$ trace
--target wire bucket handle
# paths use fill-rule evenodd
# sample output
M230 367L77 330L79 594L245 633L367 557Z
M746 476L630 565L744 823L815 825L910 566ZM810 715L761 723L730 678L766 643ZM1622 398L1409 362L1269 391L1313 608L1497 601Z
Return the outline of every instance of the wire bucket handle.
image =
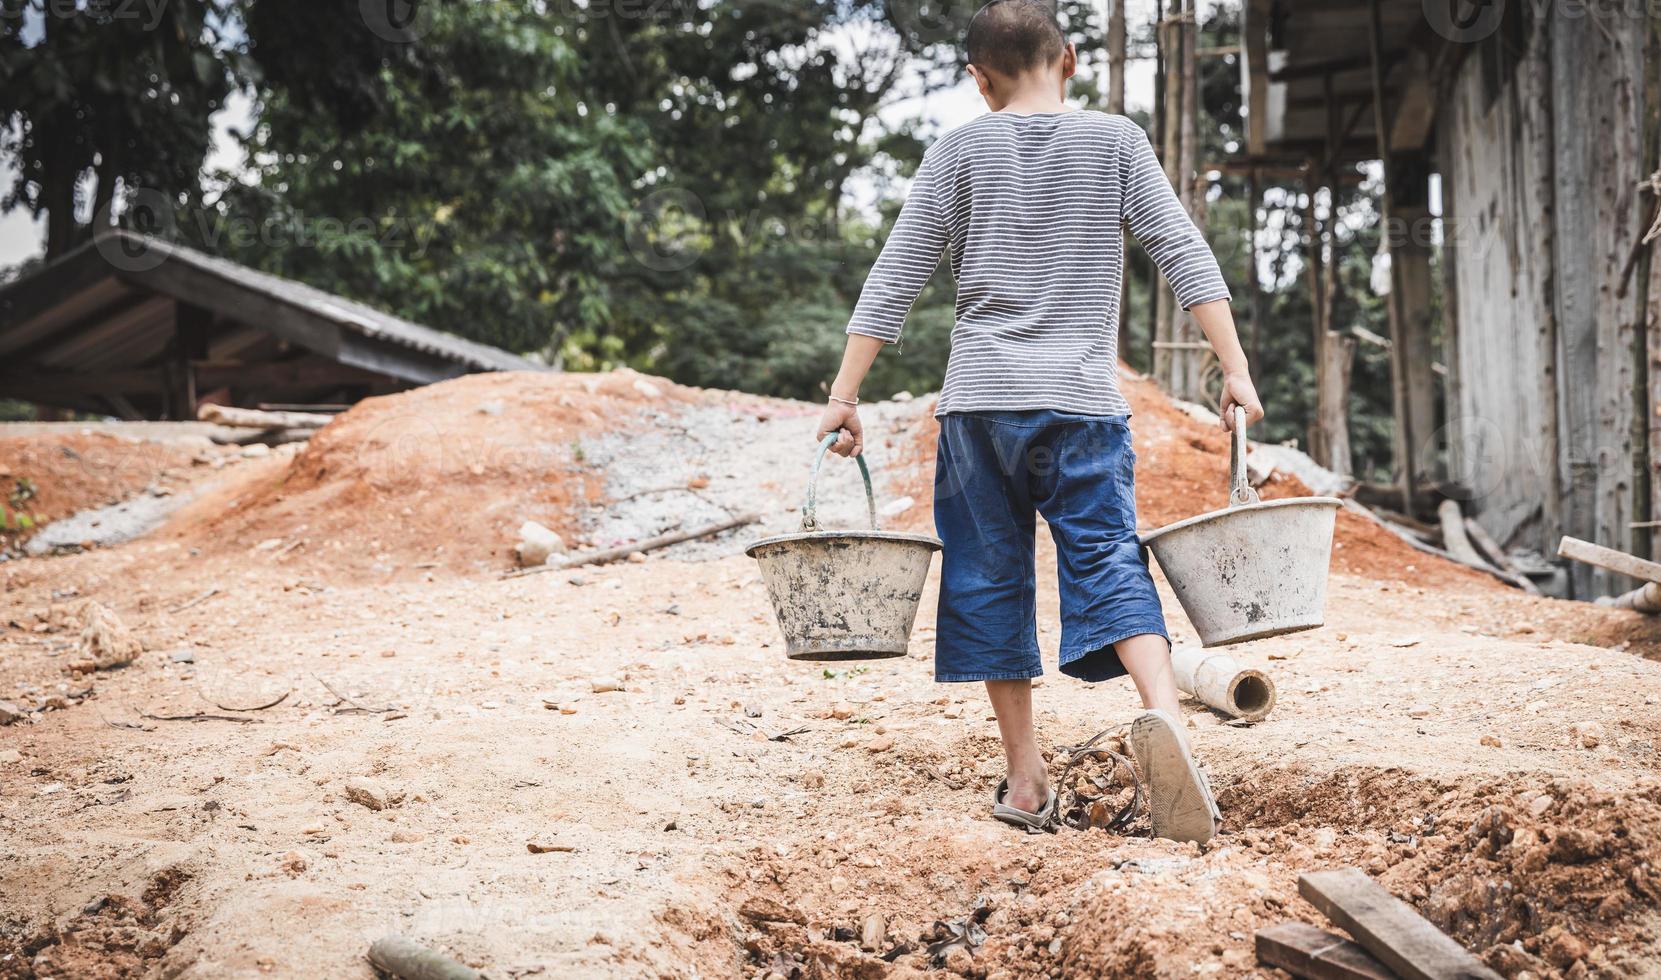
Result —
M839 438L840 432L831 432L821 441L811 470L810 479L803 508L803 517L801 527L804 532L813 532L821 529L816 516L816 486L823 461L830 448ZM855 457L863 479L868 508L870 529L875 532L878 528L873 486L869 470L863 454Z
M1247 415L1244 407L1236 406L1233 410L1233 424L1230 428L1231 441L1230 462L1230 491L1228 507L1236 507L1260 503L1260 496L1250 483L1246 462L1247 452Z

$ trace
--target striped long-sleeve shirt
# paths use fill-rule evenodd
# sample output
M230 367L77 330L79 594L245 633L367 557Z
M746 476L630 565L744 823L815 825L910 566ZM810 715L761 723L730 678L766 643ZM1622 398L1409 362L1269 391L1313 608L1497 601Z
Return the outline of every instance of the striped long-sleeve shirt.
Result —
M1048 409L1092 415L1125 415L1131 411L1117 384L1117 340L1123 267L1122 226L1126 224L1166 277L1183 307L1230 297L1215 258L1179 203L1140 127L1122 116L1078 110L1030 115L991 112L941 137L926 153L900 215L864 286L847 331L896 343L911 306L949 248L957 292L950 358L937 412Z

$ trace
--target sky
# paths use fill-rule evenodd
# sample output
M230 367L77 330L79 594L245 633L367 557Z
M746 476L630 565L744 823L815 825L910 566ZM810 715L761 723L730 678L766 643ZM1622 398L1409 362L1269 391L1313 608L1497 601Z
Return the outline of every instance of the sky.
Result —
M883 113L883 124L891 126L914 120L924 120L931 135L939 135L987 111L971 80L965 77L954 87L931 94L898 100ZM239 170L244 160L232 131L246 129L251 120L252 108L248 96L236 93L213 119L215 137L206 170ZM11 266L43 252L45 226L22 209L0 216L0 268ZM1128 109L1149 109L1152 101L1154 67L1152 61L1133 61L1128 64L1126 86ZM1133 34L1156 14L1155 0L1125 0L1127 15ZM874 184L855 182L851 190L856 207L870 207L876 192ZM0 187L9 187L18 173L14 162L8 155L0 154ZM1201 6L1209 10L1225 0L1202 0ZM921 77L913 76L910 87L917 88ZM1110 0L1096 0L1105 9Z

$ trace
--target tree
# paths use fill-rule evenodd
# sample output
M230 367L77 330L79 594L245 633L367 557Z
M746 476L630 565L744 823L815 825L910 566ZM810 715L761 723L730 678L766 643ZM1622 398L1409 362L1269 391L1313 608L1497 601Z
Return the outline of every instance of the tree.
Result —
M608 288L601 275L624 249L628 187L650 165L643 127L589 96L582 65L561 26L528 1L431 5L420 37L390 47L361 18L333 13L311 23L296 20L292 8L250 20L250 49L261 62L285 65L264 77L257 128L245 140L255 179L230 180L222 200L180 233L204 247L257 267L367 301L417 321L517 351L543 351L557 364L569 336L604 326L609 318ZM336 40L314 50L310 39L327 34ZM353 55L360 47L381 53L372 60Z
M210 145L210 118L248 67L225 35L235 10L229 0L199 0L154 6L99 0L68 6L43 0L0 0L0 148L16 160L20 173L0 199L0 212L23 208L47 221L47 258L62 254L91 234L92 222L110 217L118 184L151 189L159 200L193 199L200 190L200 171ZM83 186L90 171L95 181L90 201Z

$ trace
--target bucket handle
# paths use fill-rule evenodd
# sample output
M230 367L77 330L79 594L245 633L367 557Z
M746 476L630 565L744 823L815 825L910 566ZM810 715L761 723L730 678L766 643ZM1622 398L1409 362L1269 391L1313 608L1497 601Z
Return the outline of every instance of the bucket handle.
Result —
M821 530L816 515L816 486L821 467L827 452L840 436L840 432L832 432L824 437L819 446L811 471L809 484L803 509L802 530L808 532ZM869 514L870 529L875 532L878 528L873 486L868 467L863 454L855 457L863 479Z
M1230 429L1231 439L1230 466L1230 492L1228 506L1234 507L1260 503L1260 496L1250 483L1246 462L1247 452L1247 413L1243 407L1236 406L1233 411L1233 424Z

